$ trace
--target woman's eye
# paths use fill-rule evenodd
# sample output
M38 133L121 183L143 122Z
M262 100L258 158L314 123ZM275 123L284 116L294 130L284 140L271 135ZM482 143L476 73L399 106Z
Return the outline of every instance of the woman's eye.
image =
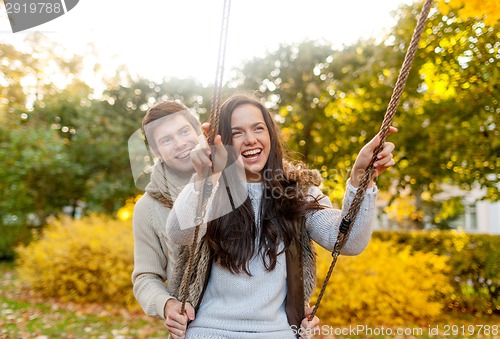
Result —
M242 134L241 131L235 131L231 133L233 134L232 135L233 137L238 136Z
M168 145L170 143L171 139L170 138L166 138L161 140L161 144L166 145Z
M181 134L184 136L189 134L189 129L185 129L181 131Z

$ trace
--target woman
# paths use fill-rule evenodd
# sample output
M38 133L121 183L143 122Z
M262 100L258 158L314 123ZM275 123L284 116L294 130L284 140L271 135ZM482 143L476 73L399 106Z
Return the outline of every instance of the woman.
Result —
M305 169L299 165L293 165L285 159L278 135L278 131L269 111L255 98L237 94L228 99L221 107L218 129L220 135L215 138L215 146L232 145L232 150L227 153L228 164L236 160L244 167L248 197L244 203L227 214L212 220L218 208L213 204L209 206L206 220L211 220L200 228L200 262L197 275L190 287L194 292L190 300L197 310L197 317L188 327L186 338L294 338L304 316L303 307L309 299L315 286L315 272L314 253L310 238L326 249L332 250L336 240L341 219L348 209L363 173L370 161L374 150L380 141L377 136L362 148L349 178L342 211L333 209L330 200L319 191L320 177L318 172ZM167 221L167 232L176 244L189 244L193 236L193 222L200 189L197 185L188 185L181 192ZM377 190L372 180L342 253L348 255L358 255L369 243ZM210 150L196 147L190 155L196 172L194 182L201 178L207 166L211 166ZM375 165L378 175L394 164L392 157L393 143L386 142ZM219 189L219 175L213 175L215 196L223 196L227 190ZM214 166L226 161L224 152L215 151Z

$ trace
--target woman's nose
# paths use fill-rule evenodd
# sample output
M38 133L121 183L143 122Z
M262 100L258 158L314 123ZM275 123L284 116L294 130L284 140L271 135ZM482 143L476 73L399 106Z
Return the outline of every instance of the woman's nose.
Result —
M252 145L256 143L257 141L257 140L253 134L254 133L247 133L245 137L245 144L248 145Z

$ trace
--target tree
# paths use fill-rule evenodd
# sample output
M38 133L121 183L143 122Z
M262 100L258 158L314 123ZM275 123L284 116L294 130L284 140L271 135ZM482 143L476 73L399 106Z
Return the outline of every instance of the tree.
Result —
M115 212L125 204L126 199L141 193L135 186L130 167L128 148L128 140L133 133L140 128L142 120L147 110L155 103L162 100L180 100L189 107L193 108L202 115L206 115L207 110L205 104L207 97L202 95L207 90L193 80L170 79L158 84L146 79L138 79L105 91L102 100L95 100L84 114L80 115L78 133L78 145L74 145L76 154L85 154L85 163L88 167L87 191L85 197L90 210L103 211L110 214Z
M401 164L415 187L414 192L428 190L434 195L440 188L440 183L450 183L469 190L476 183L488 189L487 199L499 200L498 174L495 170L499 165L498 96L499 92L498 71L500 64L499 44L500 33L497 28L487 26L482 21L472 20L461 21L450 11L446 16L436 13L431 17L418 54L421 80L416 91L422 95L412 98L408 103L413 109L406 111L404 116L405 126L409 133L401 134L404 155L404 160ZM408 180L403 180L402 186L408 186Z
M67 202L75 205L79 200L85 203L87 211L95 211L113 214L124 204L127 199L141 193L135 186L130 167L128 148L128 139L140 126L146 111L157 101L168 99L178 99L199 111L206 112L204 105L205 98L195 93L203 93L203 88L192 80L170 79L163 83L157 84L146 79L133 79L126 77L121 83L104 91L102 99L90 99L90 89L85 83L75 82L55 95L40 102L35 106L32 115L35 123L53 127L66 142L67 146L68 161L77 164L81 167L81 172L71 174L74 180L72 191L76 196ZM171 91L174 87L178 91Z
M34 226L42 225L48 215L57 213L63 206L67 205L71 192L72 180L68 173L77 172L81 169L79 164L71 163L65 148L65 141L52 129L48 129L43 126L32 126L24 125L11 132L7 138L1 142L0 157L5 160L0 168L1 188L7 198L0 201L0 208L3 216L10 220L28 223ZM32 219L28 222L28 217Z
M340 203L343 192L343 184L348 177L358 151L378 130L385 109L384 104L390 96L390 85L395 78L396 73L392 70L398 58L385 58L391 52L387 46L377 49L373 41L362 41L339 51L332 50L330 44L320 44L316 42L305 42L281 47L261 60L255 59L244 66L237 74L237 80L233 84L245 89L258 88L269 104L278 114L278 118L283 124L282 132L289 148L297 158L322 171L331 198Z
M131 79L126 69L118 68L115 78L107 79L108 89L97 100L89 85L80 80L81 56L66 57L55 52L60 50L41 35L30 37L24 53L9 45L3 45L0 67L3 73L0 77L0 114L2 121L0 128L1 159L0 168L0 186L6 194L0 202L0 210L4 221L27 225L30 218L32 224L43 225L48 214L60 214L63 208L84 203L87 211L98 211L114 214L127 199L141 192L134 186L130 168L127 145L128 139L140 126L145 112L158 100L179 99L202 115L207 117L211 88L201 86L193 79L167 79L158 84L145 79ZM56 83L51 72L47 73L46 68L50 64L58 73L60 82Z
M32 67L29 55L16 50L11 44L0 43L0 122L3 124L7 124L11 120L10 117L15 110L24 109L27 95L23 90L21 82L24 76L32 71Z
M497 0L439 0L438 5L439 9L444 15L448 15L450 11L455 12L456 16L463 20L474 19L474 18L483 19L484 23L490 26L494 26L500 18L500 6Z
M499 165L498 71L500 64L500 48L498 27L489 27L484 22L475 20L458 21L453 11L445 15L435 11L429 19L394 122L401 132L390 137L398 145L397 156L398 164L390 176L399 187L399 192L408 191L416 199L418 225L422 226L423 197L430 200L442 190L443 184L453 184L468 189L477 184L488 189L487 199L498 200L499 176L495 170ZM379 128L416 22L419 9L415 5L402 7L396 14L399 21L382 42L362 41L338 51L331 50L330 45L307 42L281 47L263 58L250 61L240 69L231 85L242 89L259 90L271 108L278 113L289 148L300 153L302 159L312 166L322 170L329 188L334 188L331 198L340 196L335 184L345 180L359 149ZM393 183L385 175L378 185L385 187Z

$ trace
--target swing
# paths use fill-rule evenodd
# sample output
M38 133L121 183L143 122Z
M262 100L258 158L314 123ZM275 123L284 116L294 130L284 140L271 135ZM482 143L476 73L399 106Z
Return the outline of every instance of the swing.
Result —
M328 271L309 320L313 319L320 304L341 250L348 238L350 231L358 213L366 191L375 169L373 165L382 149L395 114L415 56L420 38L432 4L432 0L425 0L399 74L379 132L381 141L374 151L373 156L362 179L348 211L341 222L337 239L332 252L332 261ZM216 135L220 110L220 102L224 65L230 5L231 0L224 0L222 24L221 28L219 50L210 119L210 129L208 137L209 144L213 144L213 140ZM185 312L185 305L189 297L189 281L193 271L196 260L197 241L199 234L199 229L202 223L208 199L212 191L212 185L211 180L207 180L205 175L202 183L203 191L199 199L195 222L196 226L192 243L189 249L188 265L182 279L179 292L181 299L181 313Z

